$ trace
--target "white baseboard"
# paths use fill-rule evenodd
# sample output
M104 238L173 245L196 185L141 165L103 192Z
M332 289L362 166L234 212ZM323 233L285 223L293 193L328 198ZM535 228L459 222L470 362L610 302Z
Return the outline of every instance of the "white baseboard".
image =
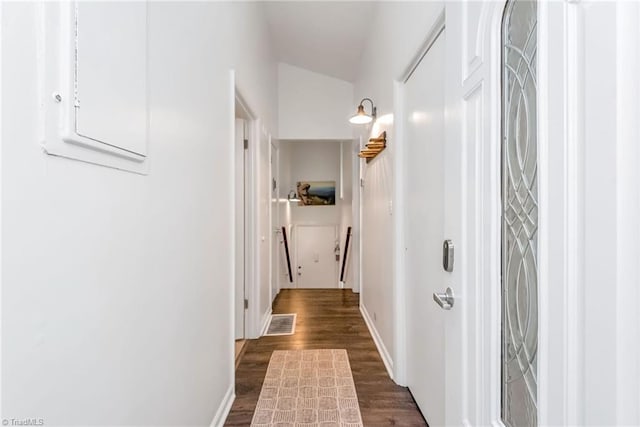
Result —
M212 427L221 427L223 426L230 411L235 398L234 385L232 384L229 388L225 395L223 400L220 405L210 425Z
M267 331L271 319L272 309L270 308L265 314L263 317L261 325L262 325L260 331L260 336L263 336Z
M380 336L364 305L360 304L360 311L371 334L378 351L381 357L389 375L392 380L394 379L393 366L393 361Z

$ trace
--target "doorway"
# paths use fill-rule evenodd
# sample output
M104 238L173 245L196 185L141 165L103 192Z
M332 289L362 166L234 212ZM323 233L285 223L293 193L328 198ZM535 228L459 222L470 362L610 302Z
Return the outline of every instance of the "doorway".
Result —
M298 225L295 232L296 244L296 288L338 288L338 269L339 257L336 257L337 229L336 225Z
M249 150L251 131L252 116L239 94L236 93L234 100L235 133L233 141L234 147L234 174L235 182L234 187L235 201L235 272L234 295L234 323L235 359L237 363L244 351L247 338L249 334L248 319L248 309L250 297L251 269L251 202L251 160Z

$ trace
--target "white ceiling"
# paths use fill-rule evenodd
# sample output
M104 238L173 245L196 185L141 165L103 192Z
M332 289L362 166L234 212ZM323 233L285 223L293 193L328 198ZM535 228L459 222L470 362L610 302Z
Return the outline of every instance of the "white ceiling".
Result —
M264 3L276 56L279 61L351 82L355 80L361 55L367 36L372 30L371 26L375 2L366 1L269 1Z

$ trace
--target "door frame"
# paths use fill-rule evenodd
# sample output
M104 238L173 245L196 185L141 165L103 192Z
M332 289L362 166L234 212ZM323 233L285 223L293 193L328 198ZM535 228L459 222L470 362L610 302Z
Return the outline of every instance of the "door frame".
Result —
M245 264L244 268L245 280L245 297L248 301L248 308L245 313L245 339L259 338L261 331L261 322L258 303L259 291L258 287L259 281L257 263L259 259L258 230L259 219L258 182L259 177L257 169L260 122L238 87L234 70L230 70L230 117L233 124L231 139L233 146L236 138L235 131L236 105L240 108L243 113L248 117L246 129L248 142L245 176L245 210L244 214L245 228L244 244ZM231 247L233 258L233 275L231 296L232 300L232 307L235 307L235 284L236 280L235 269L236 258L235 253L236 241L232 238ZM231 328L233 332L231 337L235 337L235 313L232 312ZM235 159L233 158L230 163L234 168L232 187L235 188ZM234 207L232 220L234 231L237 218L237 213ZM235 192L234 199L233 206L235 206Z
M362 284L363 269L362 254L363 241L362 236L363 212L363 188L365 167L363 163L356 153L360 152L365 146L363 135L359 135L354 141L355 151L352 155L353 176L353 194L352 201L353 205L352 209L353 215L353 225L352 233L355 234L354 245L355 250L353 253L354 285L352 289L353 293L359 293L359 299L361 308L364 300L364 290Z
M539 106L540 163L548 166L540 171L540 198L546 207L540 210L540 252L545 255L540 261L540 324L539 402L540 424L578 425L610 423L634 425L640 423L640 369L640 316L637 311L640 295L636 285L640 282L640 245L637 240L640 230L640 177L637 166L640 156L638 146L640 103L637 71L640 66L640 6L634 2L573 2L539 3L539 48Z
M233 147L234 155L234 185L233 183L235 221L234 228L234 271L236 274L233 280L235 284L234 291L234 318L236 321L234 328L234 337L236 340L241 339L246 339L246 331L247 327L246 322L247 313L244 307L244 301L247 297L247 293L246 284L247 280L246 273L246 249L247 245L246 232L246 207L247 203L246 194L247 181L246 176L248 169L247 165L248 161L247 151L244 147L244 139L248 136L247 131L248 121L243 117L245 112L239 112L236 107L234 127L234 143ZM242 332L238 338L238 325L237 321L240 315L240 311L242 311ZM238 296L240 285L242 286L242 302L238 301ZM242 135L242 140L240 137L240 132ZM237 258L239 254L242 258ZM239 283L242 278L242 284ZM238 221L241 216L242 220Z
M281 235L280 224L280 211L279 207L280 199L280 154L278 142L274 138L270 138L269 145L270 171L269 173L271 182L271 198L269 207L270 235L270 242L269 261L270 269L269 273L270 281L270 302L272 303L280 292L279 279L281 256L281 251L274 248L274 243L279 242L277 236ZM273 209L275 203L276 209ZM274 274L276 279L278 280L274 280Z

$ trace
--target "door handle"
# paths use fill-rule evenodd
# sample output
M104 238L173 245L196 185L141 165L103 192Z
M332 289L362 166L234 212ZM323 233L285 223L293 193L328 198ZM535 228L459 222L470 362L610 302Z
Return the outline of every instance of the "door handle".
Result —
M449 310L453 307L455 298L452 290L449 286L444 293L433 293L433 299L441 308L445 310Z

